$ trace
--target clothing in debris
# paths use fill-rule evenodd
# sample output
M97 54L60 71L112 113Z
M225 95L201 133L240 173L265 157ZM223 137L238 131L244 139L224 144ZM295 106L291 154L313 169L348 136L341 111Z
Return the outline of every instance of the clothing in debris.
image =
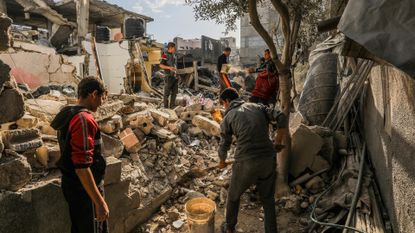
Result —
M107 222L98 223L94 219L95 212L93 203L86 191L83 187L79 178L76 173L75 169L90 168L95 182L101 192L103 192L103 180L106 166L106 162L101 153L101 135L98 124L91 113L81 106L67 106L60 111L50 125L58 131L58 139L62 155L58 163L58 166L62 173L62 190L69 207L72 226L71 227L71 233L98 232L103 233L108 232L107 226Z
M166 108L174 108L177 94L178 92L178 79L176 75L175 71L168 70L164 70L164 71L166 75L165 80L164 93L163 100L165 109ZM162 57L161 64L172 67L177 67L177 59L175 54L167 52L162 55Z

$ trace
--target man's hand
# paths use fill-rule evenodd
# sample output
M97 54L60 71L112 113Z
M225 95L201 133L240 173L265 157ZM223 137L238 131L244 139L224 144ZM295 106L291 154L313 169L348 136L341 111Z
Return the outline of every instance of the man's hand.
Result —
M228 165L225 160L220 160L219 165L218 163L218 168L221 169L223 169Z
M96 221L101 222L102 222L108 219L109 217L109 209L105 201L101 203L100 204L95 206L96 216Z

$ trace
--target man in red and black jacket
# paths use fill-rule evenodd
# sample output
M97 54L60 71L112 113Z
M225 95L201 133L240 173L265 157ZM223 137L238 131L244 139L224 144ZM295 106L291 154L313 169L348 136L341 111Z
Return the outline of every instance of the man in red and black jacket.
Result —
M172 110L175 106L176 97L178 92L178 87L179 81L176 74L177 60L175 53L176 53L176 47L175 43L171 42L169 42L167 48L167 52L162 55L162 58L160 64L160 68L165 70L166 75L165 79L164 94L163 101L165 109L170 107ZM170 103L169 100L169 96L170 98Z
M266 49L264 52L264 57L265 61L259 68L255 69L258 74L256 81L255 87L249 100L251 102L257 103L261 103L265 105L273 104L276 102L277 94L279 87L279 82L278 73L276 67L271 58L270 50Z
M91 112L95 112L102 103L106 93L105 89L101 81L93 77L89 77L81 80L78 86L78 105L74 106L67 106L60 111L50 125L58 131L58 138L61 151L61 158L57 164L62 173L62 190L69 207L71 222L71 233L108 233L108 227L107 221L109 216L109 208L104 198L103 189L103 180L106 166L106 162L101 153L101 134L98 125Z

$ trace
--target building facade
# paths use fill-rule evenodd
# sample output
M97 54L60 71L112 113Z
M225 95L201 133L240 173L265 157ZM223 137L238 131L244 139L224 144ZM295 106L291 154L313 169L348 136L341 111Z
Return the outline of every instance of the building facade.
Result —
M240 24L240 61L243 66L250 66L254 65L258 63L259 57L263 55L263 51L268 48L265 42L255 30L250 23L249 17L246 13L241 19ZM265 1L265 2L258 6L258 15L260 16L260 20L265 29L272 35L275 41L277 29L279 26L279 15L272 6L269 1Z

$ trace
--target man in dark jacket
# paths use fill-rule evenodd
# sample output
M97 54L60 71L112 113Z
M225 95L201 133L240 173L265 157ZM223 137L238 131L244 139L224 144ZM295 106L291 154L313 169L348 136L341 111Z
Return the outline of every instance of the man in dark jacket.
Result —
M81 80L78 86L78 105L74 106L67 106L60 111L50 125L58 131L58 138L61 151L61 158L57 164L62 173L62 188L64 196L68 204L72 226L71 227L71 233L107 233L108 229L107 220L109 216L109 209L103 194L103 181L106 165L105 160L101 153L101 136L98 124L90 111L95 112L102 103L106 93L105 89L101 81L93 77L89 77Z
M162 60L161 58L160 68L164 70L166 74L164 92L164 107L167 108L174 108L177 94L178 92L178 84L179 82L176 74L177 60L175 53L176 53L176 46L173 42L169 42L167 47L168 47L167 53L162 54ZM169 100L169 96L170 98L170 103Z
M223 54L218 57L217 68L219 75L219 80L221 93L224 89L231 87L230 81L228 77L227 73L222 73L222 66L229 63L229 57L231 53L231 48L227 47L226 47L223 52Z
M221 124L221 140L219 150L219 157L220 159L219 168L226 167L227 152L230 148L232 141L232 136L236 135L236 140L235 163L233 164L231 181L228 193L226 212L226 221L222 228L224 233L231 233L235 232L241 195L251 186L255 184L259 192L265 215L265 233L277 233L274 195L275 191L276 165L276 152L282 149L281 143L283 136L283 130L286 126L286 118L284 114L277 110L265 107L264 105L253 103L246 103L240 99L235 89L229 88L222 92L220 99L226 109L225 116ZM275 124L278 129L274 145L269 136L269 123Z

